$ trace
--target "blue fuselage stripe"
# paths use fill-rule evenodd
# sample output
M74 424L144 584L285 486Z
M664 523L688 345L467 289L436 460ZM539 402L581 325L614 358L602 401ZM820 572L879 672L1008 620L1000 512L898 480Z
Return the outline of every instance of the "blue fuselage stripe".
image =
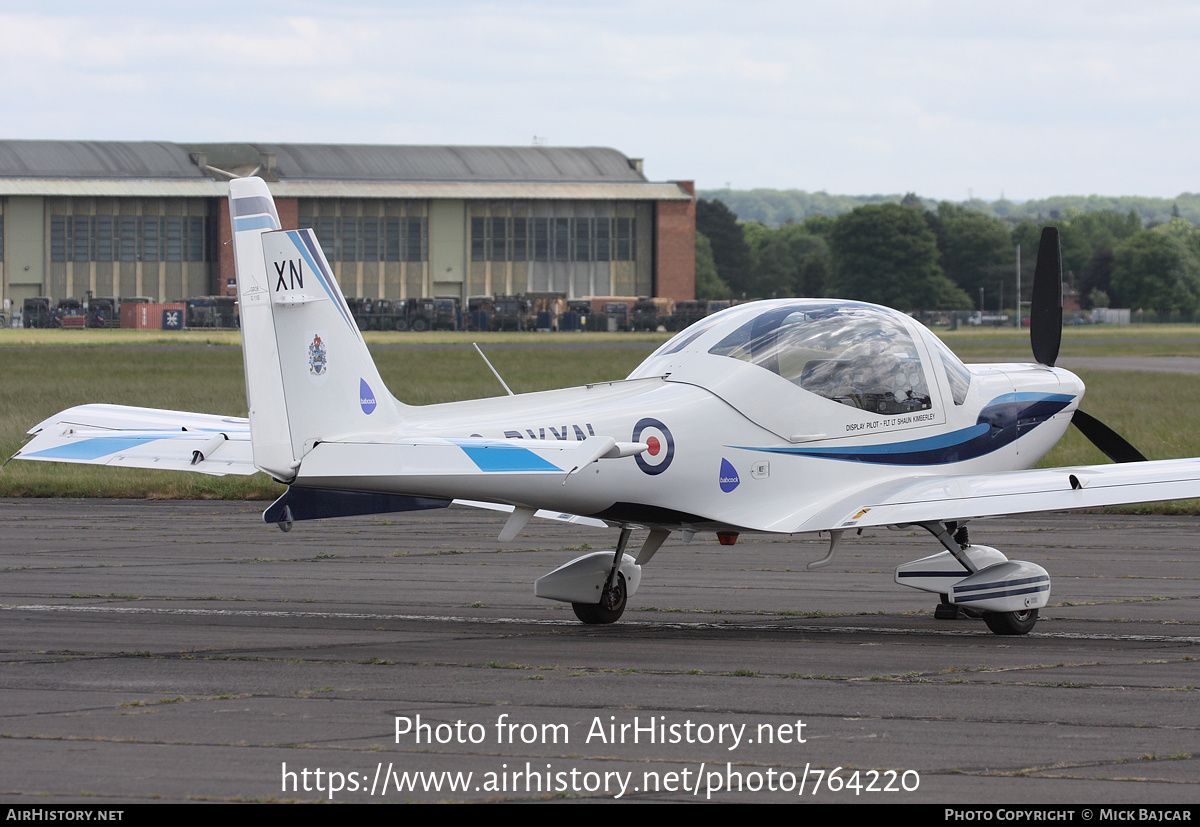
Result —
M982 409L975 425L940 435L902 442L859 446L827 447L802 446L770 447L732 446L754 451L853 462L890 465L941 465L971 460L1003 448L1068 407L1075 397L1067 394L1013 393L995 398Z

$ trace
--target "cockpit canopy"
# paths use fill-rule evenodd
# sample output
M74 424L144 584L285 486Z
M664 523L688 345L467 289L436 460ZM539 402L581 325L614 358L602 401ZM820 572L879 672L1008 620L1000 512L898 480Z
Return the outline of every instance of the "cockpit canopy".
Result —
M632 374L631 378L657 375L705 387L773 431L785 436L809 429L807 421L844 419L851 414L843 408L821 408L830 402L887 419L896 418L935 408L935 380L930 370L930 346L914 337L930 335L905 315L881 306L838 300L794 299L756 302L738 306L698 322L665 343ZM797 388L807 393L794 395Z
M708 353L742 360L773 372L805 390L844 405L883 414L901 414L931 408L930 395L912 337L901 321L872 307L844 304L820 307L785 306L769 309L742 324L709 349Z

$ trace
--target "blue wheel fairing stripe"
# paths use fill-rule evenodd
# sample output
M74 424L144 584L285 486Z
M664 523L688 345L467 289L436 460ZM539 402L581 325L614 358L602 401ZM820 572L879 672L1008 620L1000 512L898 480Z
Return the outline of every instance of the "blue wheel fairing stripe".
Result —
M998 581L986 584L977 584L965 586L959 586L955 587L955 592L967 592L1030 584L1043 583L1049 584L1049 577L1045 575L1039 575L1031 577L1006 581Z
M960 595L952 589L950 596L955 604L961 604L967 602L974 602L1004 597L1010 597L1047 592L1050 587L1048 583L1040 586L1034 586L1021 589L1007 589L984 594Z
M732 446L754 451L843 461L893 465L934 465L956 463L976 458L1003 448L1066 408L1076 397L1066 394L1012 393L996 397L981 410L976 425L941 435L902 442L860 446L832 447L772 447Z
M970 573L961 569L956 571L937 571L921 572L917 571L909 572L900 572L897 577L904 578L913 578L936 577L955 578L960 580L964 579L970 575Z

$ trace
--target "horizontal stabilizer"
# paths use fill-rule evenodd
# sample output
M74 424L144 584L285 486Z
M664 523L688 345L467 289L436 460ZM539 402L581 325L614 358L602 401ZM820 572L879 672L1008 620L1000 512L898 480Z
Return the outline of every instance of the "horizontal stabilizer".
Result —
M15 459L186 471L215 475L249 475L257 472L253 464L248 421L242 418L101 404L73 407L45 420L29 431L35 436L14 455Z

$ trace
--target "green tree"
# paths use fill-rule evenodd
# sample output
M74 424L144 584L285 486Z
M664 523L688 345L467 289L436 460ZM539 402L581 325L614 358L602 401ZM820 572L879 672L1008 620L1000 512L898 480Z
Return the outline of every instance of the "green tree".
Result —
M731 294L729 287L719 277L710 242L708 238L698 231L696 237L696 260L695 293L696 299L703 300L718 300L730 298Z
M976 301L982 286L990 294L1000 286L1014 280L1015 257L1010 230L1002 220L943 201L935 218L929 214L936 226L941 265L946 276Z
M737 222L737 216L720 200L707 201L701 198L696 205L696 231L707 237L711 243L712 253L720 279L729 287L736 297L747 293L750 262L750 251L745 239L742 226Z
M801 225L808 234L823 237L827 242L837 220L833 217L825 215L814 215L804 220Z
M757 221L742 225L751 250L751 262L748 290L751 295L766 298L797 296L821 296L829 266L828 246L823 237L808 233L807 224L787 224L777 229L770 229Z
M1114 252L1111 281L1113 302L1117 307L1146 308L1162 313L1174 312L1193 313L1200 309L1200 265L1186 242L1171 232L1167 224L1153 230L1141 232L1118 245Z
M971 299L947 278L938 263L938 252L935 235L918 210L896 204L862 206L839 217L830 236L830 248L833 265L833 277L825 292L845 298L874 302L905 310L962 308L971 306Z
M1110 295L1114 255L1111 248L1097 249L1084 269L1080 277L1077 288L1081 297L1081 306L1085 309L1090 309L1094 307L1107 307ZM1097 303L1097 298L1102 296L1103 304Z

